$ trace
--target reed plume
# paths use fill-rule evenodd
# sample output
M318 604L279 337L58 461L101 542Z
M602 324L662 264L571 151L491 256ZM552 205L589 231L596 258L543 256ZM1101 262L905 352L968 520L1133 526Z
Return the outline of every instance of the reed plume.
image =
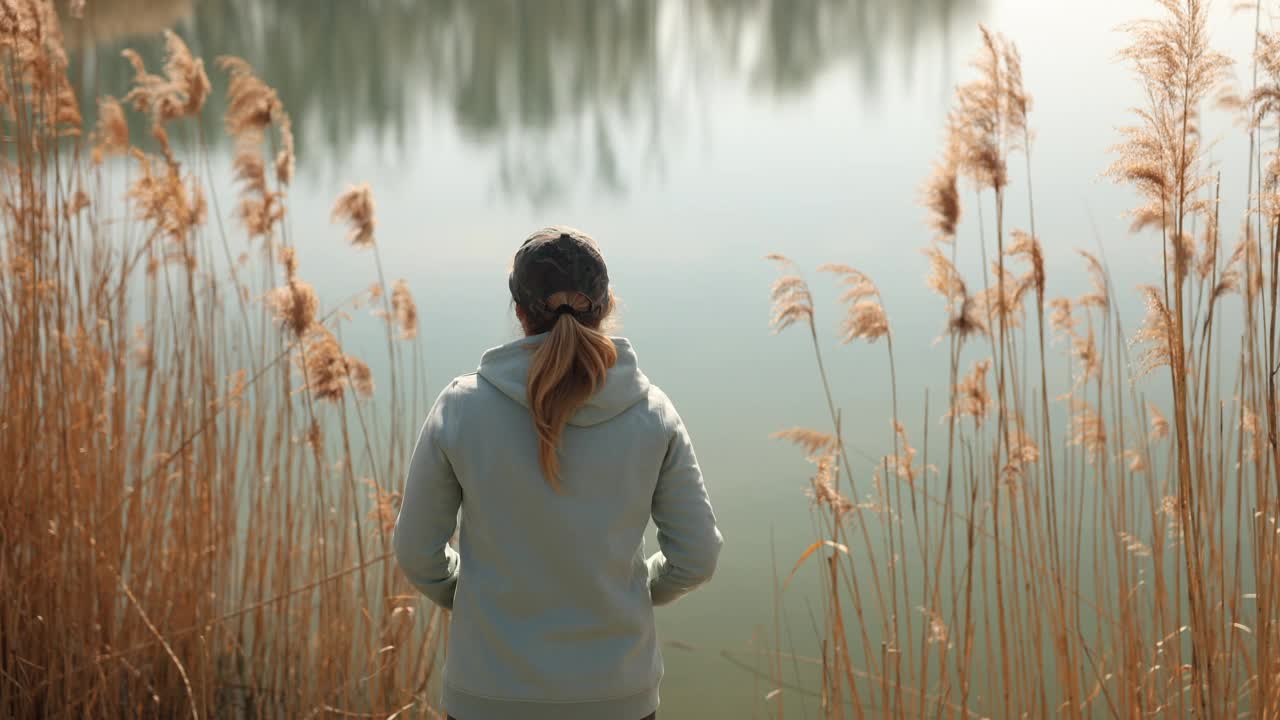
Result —
M818 507L828 509L837 524L841 523L855 507L854 503L836 489L839 476L839 467L834 448L828 448L827 450L814 456L812 460L816 466L816 470L811 480L810 488L806 490L806 495L810 497Z
M249 130L237 137L233 162L236 179L241 183L241 194L237 209L239 219L251 237L270 238L275 227L285 218L284 195L270 188L266 170L266 165L261 153L263 136L255 130Z
M236 213L251 237L270 238L285 216L285 187L292 181L295 163L291 119L279 99L277 92L258 77L251 66L241 58L224 56L218 58L217 64L230 75L224 123L226 130L235 140L233 167L242 188ZM277 128L282 146L273 160L277 188L273 189L269 182L264 146L271 127Z
M1197 197L1211 179L1200 171L1201 147L1199 109L1202 100L1219 84L1231 60L1209 48L1207 37L1207 5L1199 0L1156 0L1167 14L1165 18L1140 20L1124 26L1133 41L1121 55L1132 63L1142 83L1150 104L1133 110L1140 123L1120 128L1123 141L1112 149L1118 156L1107 172L1118 182L1129 182L1146 201L1131 212L1134 231L1150 227L1169 232L1175 239L1183 236L1183 220L1189 213L1201 213L1209 208L1207 201Z
M242 58L231 56L222 56L217 59L217 65L231 76L227 92L228 106L224 116L224 121L227 133L234 137L254 132L265 134L270 127L279 121L284 110L276 91L259 78L250 64Z
M952 405L948 412L948 417L972 417L976 425L980 427L986 418L991 402L990 394L987 388L987 375L991 368L991 360L987 358L974 363L970 371L954 388Z
M311 325L304 336L305 348L300 358L305 373L307 388L317 400L334 402L342 399L345 387L349 384L349 367L341 347L333 333L327 328L321 325Z
M1003 38L980 26L983 45L973 62L979 78L958 87L956 94L956 118L951 127L956 139L959 169L973 180L979 188L1002 189L1007 183L1007 138L1006 129L1009 119L1006 58L1003 48Z
M315 324L316 312L320 305L320 301L316 299L316 294L310 283L303 282L295 278L290 278L287 286L275 288L269 297L269 301L275 312L276 317L297 337L301 337Z
M781 254L770 254L765 258L777 263L784 274L775 281L771 289L771 296L773 307L770 325L775 335L800 320L813 323L813 298L806 281L797 273L795 263Z
M1138 376L1144 375L1159 367L1171 365L1174 358L1170 343L1171 334L1175 331L1174 321L1159 289L1153 286L1147 285L1142 287L1147 303L1147 314L1143 324L1133 337L1130 343L1144 346L1136 364Z
M400 492L388 491L380 487L370 479L366 478L363 482L370 487L370 495L374 508L370 511L369 518L374 521L377 528L384 532L392 532L399 513L402 497ZM394 615L406 614L411 616L415 608L411 605L399 605L392 611Z
M291 248L286 248L282 254L282 263L286 272L286 285L272 289L265 299L273 309L277 320L290 330L296 339L302 340L315 323L319 307L319 300L312 286L297 277L297 265L295 251Z
M1023 302L1025 291L1033 285L1025 279L1017 278L1000 264L993 262L991 266L991 273L997 277L997 283L982 290L974 298L981 317L997 319L1004 328L1016 328L1021 326L1024 313Z
M860 338L870 343L889 333L889 325L878 288L864 273L847 265L833 264L824 264L818 268L818 272L829 272L840 276L840 283L845 289L839 299L849 307L841 326L842 340L846 344Z
M1039 447L1035 441L1026 431L1019 418L1011 437L1008 455L1006 462L1001 469L1000 476L1003 483L1012 488L1016 489L1017 483L1028 476L1030 467L1039 462L1041 457Z
M1015 45L1003 36L979 25L982 45L972 63L977 72L977 78L957 88L955 99L956 107L948 121L950 137L947 156L954 154L958 170L972 179L980 189L1002 190L1008 183L1007 161L1011 152L1019 150L1026 151L1029 134L1027 123L1031 100L1023 85L1020 56Z
M134 68L134 87L125 97L125 102L131 103L138 112L146 114L151 118L154 129L176 119L197 116L203 108L211 88L202 60L193 57L188 47L178 35L170 31L165 31L166 54L164 76L148 73L142 58L132 49L123 50L123 55Z
M836 443L834 435L809 428L799 427L795 427L775 432L769 437L787 441L803 449L808 456L816 456L835 448Z
M1111 306L1108 288L1106 280L1106 272L1100 261L1092 254L1084 250L1077 250L1078 254L1085 259L1091 286L1091 291L1080 296L1075 303L1075 307L1086 308L1095 308L1105 312Z
M331 217L334 222L346 222L349 226L347 240L353 247L366 247L374 245L374 229L376 225L375 207L371 188L367 182L351 186L338 197L332 209Z
M281 140L281 146L275 157L274 165L277 181L282 185L291 185L296 170L295 143L290 117L285 113L279 122L279 128Z
M933 172L926 183L923 192L923 204L929 212L928 224L937 232L936 238L939 242L948 243L954 242L957 226L960 220L962 211L958 185L958 151L955 142L947 144L947 150L940 161L935 162ZM956 133L952 132L950 136L955 137Z
M93 159L96 164L101 164L106 157L127 153L130 146L129 133L124 111L120 101L113 97L105 96L98 100L98 118L94 138Z
M1045 272L1043 256L1039 240L1028 233L1020 230L1014 230L1011 234L1012 242L1005 252L1007 256L1017 258L1025 258L1030 267L1027 273L1016 284L1015 298L1019 303L1027 289L1034 289L1038 295L1043 296L1045 291Z
M351 355L346 355L344 359L349 383L358 396L366 398L372 397L375 389L372 371L365 362Z
M1100 382L1102 378L1102 358L1097 345L1095 335L1091 325L1084 333L1077 334L1072 338L1071 351L1079 369L1076 381L1078 385L1085 385L1092 379Z
M930 270L926 280L928 287L945 299L948 317L945 334L952 335L962 340L975 335L984 335L988 333L988 327L979 303L968 292L967 285L950 260L934 246L923 250L930 261Z
M418 331L418 309L409 290L407 282L403 279L399 279L394 283L391 298L392 314L396 324L400 330L399 338L407 340L416 338Z
M138 218L151 223L157 232L178 244L185 242L192 230L206 222L207 207L203 189L193 175L183 176L175 162L167 161L161 169L155 168L153 160L135 149L134 156L138 165L139 175L128 191L128 195L135 203L135 213Z
M909 444L905 427L899 422L894 421L893 429L900 446L895 455L887 456L882 459L882 464L894 472L899 478L906 480L908 484L914 484L919 475L920 470L915 461L917 450Z
M185 117L197 116L203 108L211 89L210 83L201 59L193 57L188 47L177 34L171 31L164 32L167 55L165 62L165 72L170 84L176 89L176 94L185 100L181 108L181 115Z

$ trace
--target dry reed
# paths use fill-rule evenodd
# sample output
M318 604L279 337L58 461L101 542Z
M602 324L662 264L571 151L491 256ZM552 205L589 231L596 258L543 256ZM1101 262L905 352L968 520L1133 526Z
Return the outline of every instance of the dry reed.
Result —
M817 540L802 550L798 564L821 558L815 687L822 717L1270 717L1280 714L1280 610L1273 591L1280 576L1280 449L1275 385L1280 301L1280 153L1273 130L1280 115L1280 31L1258 35L1255 86L1221 107L1246 116L1251 150L1247 210L1231 253L1224 258L1220 198L1228 184L1205 159L1201 110L1224 77L1229 62L1208 45L1207 6L1198 0L1157 0L1159 18L1126 25L1132 42L1121 57L1133 66L1147 102L1122 132L1110 175L1136 189L1142 201L1131 212L1132 232L1160 240L1165 266L1141 291L1149 312L1136 331L1126 335L1111 279L1098 255L1080 250L1089 287L1079 296L1047 298L1049 274L1029 201L1026 231L1005 228L1011 157L1026 158L1027 198L1031 198L1031 108L1015 44L983 27L973 80L958 87L941 156L921 195L929 230L927 286L943 299L949 376L941 448L931 447L927 420L918 463L894 403L893 453L870 466L850 466L816 335L813 350L832 426L775 433L799 446L819 468L809 483ZM850 310L839 339L874 339L890 327L870 279L845 266L826 266L843 275ZM774 332L802 322L813 329L814 303L797 267L778 256L785 275L773 284ZM961 180L995 202L995 221L984 237L961 224ZM969 237L984 273L976 293L957 269L956 254ZM775 688L763 701L771 716L782 717L789 681L775 662ZM1059 361L1051 361L1048 334L1061 346ZM962 357L975 353L972 369L960 375ZM1005 260L1025 264L1019 276Z
M392 568L388 525L400 497L390 489L405 468L399 424L384 422L370 366L343 350L339 339L350 301L323 307L313 287L298 276L298 257L288 241L283 196L295 163L291 124L276 94L240 59L219 61L230 76L226 127L238 142L234 168L241 185L239 216L261 252L257 273L232 260L231 240L205 227L211 188L189 170L209 161L203 144L181 154L168 142L169 131L200 116L214 84L177 34L167 33L163 74L152 74L133 52L135 83L119 100L100 98L97 126L85 141L51 1L13 0L0 9L0 104L9 161L0 170L0 348L0 461L7 469L0 496L0 715L7 717L265 717L435 715L428 688L436 672L442 624ZM151 154L131 144L125 107L146 117L159 153ZM407 372L395 329L387 324L389 383ZM130 181L124 200L100 194L105 175L127 171ZM405 287L396 312L406 338L416 331L416 311ZM408 370L416 386L422 373L415 362ZM416 400L393 406L417 414Z

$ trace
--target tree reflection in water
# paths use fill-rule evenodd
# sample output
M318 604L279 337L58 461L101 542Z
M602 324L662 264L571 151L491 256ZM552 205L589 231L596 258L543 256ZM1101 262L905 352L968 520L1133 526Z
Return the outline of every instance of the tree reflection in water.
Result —
M340 161L361 136L402 148L419 112L443 112L466 140L491 148L497 157L497 179L502 191L540 205L586 181L598 189L624 191L629 171L662 169L664 135L701 108L711 87L725 83L744 83L754 93L781 96L805 92L824 71L847 62L865 95L874 95L883 77L887 51L899 52L908 67L920 46L946 39L955 25L967 23L981 0L568 0L531 3L511 0L91 0L83 20L64 19L87 113L100 92L123 94L132 74L119 52L135 46L151 65L161 61L160 29L173 26L206 61L225 53L246 57L277 90L296 121L300 156L313 167L328 156ZM206 140L219 144L222 96L215 95L203 120ZM644 157L644 167L624 167L624 155ZM640 152L619 153L623 141ZM144 135L143 123L136 117L136 138Z

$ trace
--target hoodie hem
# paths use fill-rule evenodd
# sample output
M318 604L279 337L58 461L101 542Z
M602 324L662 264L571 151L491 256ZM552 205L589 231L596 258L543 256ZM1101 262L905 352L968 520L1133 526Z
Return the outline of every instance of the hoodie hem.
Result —
M659 688L648 689L631 695L601 700L577 701L547 701L485 697L463 691L446 683L444 688L443 703L447 712L458 720L504 720L508 718L519 718L527 720L640 720L659 709Z

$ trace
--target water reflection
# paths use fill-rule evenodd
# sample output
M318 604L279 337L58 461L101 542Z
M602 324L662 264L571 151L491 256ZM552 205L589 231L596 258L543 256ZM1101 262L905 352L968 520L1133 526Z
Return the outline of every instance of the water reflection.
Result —
M161 46L156 30L173 25L205 59L228 53L245 57L276 87L295 120L300 154L313 167L322 159L340 162L358 138L369 137L398 150L405 147L423 112L444 115L467 141L490 148L496 157L496 181L503 192L542 204L582 182L611 192L625 191L628 178L641 171L661 171L666 135L695 121L710 93L724 85L741 84L752 92L782 97L803 92L832 67L847 65L863 95L874 96L890 62L910 67L918 47L945 42L953 26L968 23L980 0L707 0L700 2L649 0L562 0L533 3L516 0L396 0L357 2L348 0L90 0L84 20L67 19L67 35L86 100L101 92L123 92L132 73L118 52L135 46L150 63L159 63ZM215 97L205 118L207 138L219 138L220 97Z

